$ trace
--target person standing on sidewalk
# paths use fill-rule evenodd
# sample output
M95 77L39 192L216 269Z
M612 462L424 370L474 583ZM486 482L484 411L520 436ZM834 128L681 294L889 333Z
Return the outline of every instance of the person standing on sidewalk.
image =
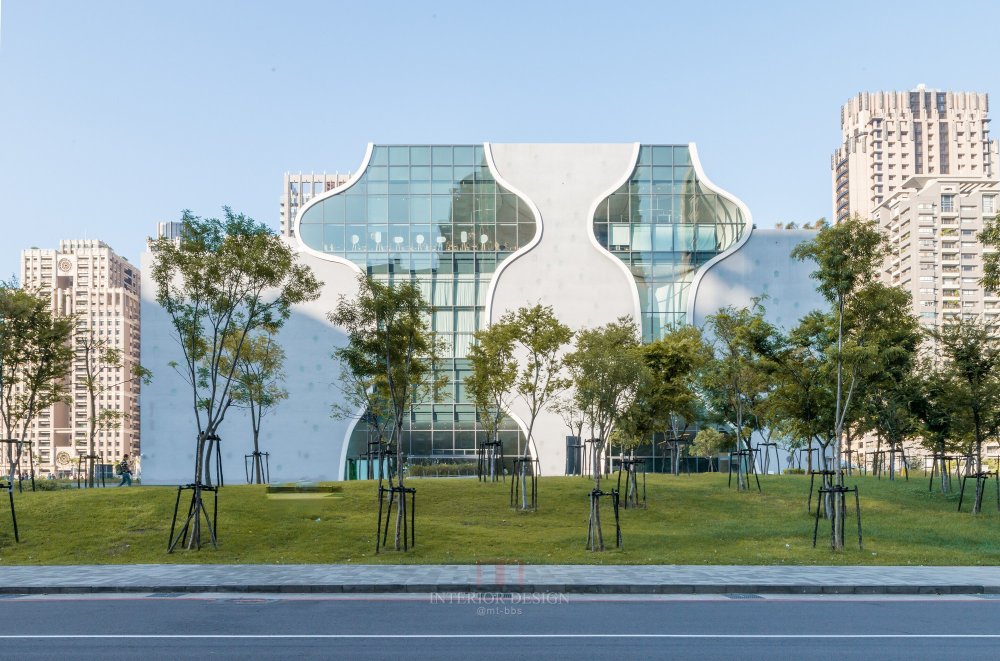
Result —
M121 483L117 486L132 486L132 481L131 477L132 473L131 465L129 459L129 455L126 453L121 461L118 465L118 472L121 476Z

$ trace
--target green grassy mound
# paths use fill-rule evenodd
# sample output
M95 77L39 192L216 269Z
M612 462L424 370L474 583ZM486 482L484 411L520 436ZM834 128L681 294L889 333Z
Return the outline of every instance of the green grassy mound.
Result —
M509 482L484 484L472 479L411 479L409 485L417 488L415 549L405 553L390 551L374 556L377 501L373 482L337 483L341 490L307 498L269 497L264 486L227 486L221 489L219 504L219 548L165 553L176 487L140 487L15 493L22 543L14 544L6 498L0 501L0 564L215 563L438 563L729 564L1000 565L1000 520L990 482L983 514L956 513L958 494L928 493L926 477L894 482L862 477L848 480L861 488L864 550L857 549L853 513L849 511L846 552L834 553L828 549L829 523L821 520L818 547L812 548L813 517L806 512L808 476L762 476L763 494L727 489L725 475L705 474L687 476L649 475L647 483L647 509L621 510L624 550L613 549L613 518L609 508L602 514L607 553L585 551L590 481L577 477L541 478L538 511L523 513L508 508Z

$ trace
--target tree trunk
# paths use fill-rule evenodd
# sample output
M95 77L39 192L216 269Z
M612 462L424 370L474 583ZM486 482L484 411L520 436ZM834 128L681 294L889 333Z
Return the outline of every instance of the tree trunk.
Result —
M262 468L261 464L262 462L259 449L259 426L255 425L253 431L253 480L255 484L262 484L263 482Z
M838 302L838 352L836 405L835 412L835 424L836 432L834 452L834 476L837 487L843 487L843 477L841 471L841 447L844 415L843 406L843 324L844 302L842 294ZM838 497L834 499L834 515L832 549L837 550L843 550L844 546L843 540L844 522L844 511L842 494L838 494Z

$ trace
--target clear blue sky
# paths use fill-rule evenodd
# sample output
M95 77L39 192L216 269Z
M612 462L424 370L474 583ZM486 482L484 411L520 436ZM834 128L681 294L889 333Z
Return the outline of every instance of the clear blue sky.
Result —
M62 238L100 238L135 264L158 220L176 220L183 208L210 217L227 204L277 228L282 172L355 170L369 141L404 143L525 142L696 142L708 177L746 202L759 226L830 216L830 155L839 141L839 107L859 90L909 90L919 83L942 89L1000 93L997 33L1000 2L546 2L539 1L457 2L146 0L0 0L0 278L17 271L22 247L55 247Z

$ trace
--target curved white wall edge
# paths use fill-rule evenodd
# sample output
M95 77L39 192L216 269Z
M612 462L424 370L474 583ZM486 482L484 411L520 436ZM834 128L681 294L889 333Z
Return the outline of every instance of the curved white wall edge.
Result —
M532 200L524 193L508 182L499 172L494 161L490 142L484 142L484 155L489 169L496 182L525 202L536 219L536 233L528 244L520 248L501 262L492 276L487 292L485 304L485 315L487 322L491 324L493 308L493 300L500 275L508 266L535 247L541 240L544 226L540 211ZM527 441L527 427L521 418L510 411L505 412L518 424Z
M338 480L347 480L346 471L346 464L350 438L365 412L364 408L360 408L357 412L355 417L352 423L348 425L348 430L343 442L339 464L339 475Z
M714 184L705 174L702 168L695 143L691 142L688 146L693 167L700 182L708 188L734 202L746 218L744 235L736 243L714 257L699 268L692 281L689 292L686 316L690 325L694 325L694 313L698 287L707 271L713 266L738 250L748 241L753 229L752 217L749 209L742 200Z
M504 413L507 415L517 423L521 429L525 437L526 443L525 449L526 453L535 459L539 459L537 452L533 452L533 448L530 441L527 436L527 425L523 419L511 410L507 409Z
M508 182L499 172L494 161L490 142L484 142L484 154L489 170L496 181L506 189L514 194L526 203L534 216L536 221L536 233L528 244L520 248L501 262L491 278L486 297L485 306L485 316L488 321L492 322L493 303L495 292L501 273L516 260L529 252L540 242L544 231L544 224L540 211L532 200L524 193Z
M626 276L631 288L634 311L634 320L639 330L641 339L642 333L642 326L641 307L638 289L634 275L626 264L606 249L597 241L594 231L593 224L594 216L599 204L615 192L629 180L634 172L638 162L641 144L637 142L633 144L633 152L630 166L621 178L615 182L612 186L596 198L592 204L585 219L585 231L591 243L600 253L604 255L619 267Z
M345 191L355 185L365 173L372 157L375 143L368 143L361 165L345 183L314 197L308 202L300 207L293 224L295 236L294 240L301 251L322 260L345 265L351 268L359 274L363 275L364 271L351 261L341 257L325 253L314 249L304 243L301 238L300 224L304 214L307 210L324 200Z
M359 274L364 274L363 270L353 262L344 258L319 251L312 248L304 243L301 238L300 225L304 214L308 209L326 199L345 191L357 183L366 171L372 157L375 143L368 143L364 157L360 166L350 178L343 184L312 198L309 202L301 206L297 214L293 225L295 233L294 240L301 251L322 260L347 266ZM346 463L350 439L364 412L362 409L352 423L348 427L343 439L339 469L339 479L346 479L345 475Z

